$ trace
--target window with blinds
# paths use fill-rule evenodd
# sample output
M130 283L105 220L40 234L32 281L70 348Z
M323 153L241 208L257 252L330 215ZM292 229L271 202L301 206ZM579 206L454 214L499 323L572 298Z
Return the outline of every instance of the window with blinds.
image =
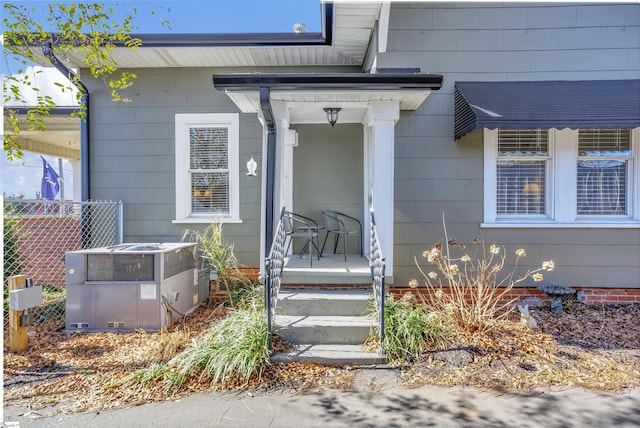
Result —
M195 214L202 213L210 213L229 214L229 158L228 154L229 136L229 131L227 127L194 127L189 129L189 147L190 151L189 170L191 189L191 212Z
M496 185L497 215L541 215L547 213L546 204L547 170L550 157L549 152L548 132L544 130L518 130L498 129Z
M174 223L208 223L213 222L240 223L239 184L239 113L177 113L175 117L175 179L176 217Z
M577 184L577 215L626 215L628 211L628 183L629 165L633 157L631 141L631 132L627 129L594 129L590 130L578 130Z

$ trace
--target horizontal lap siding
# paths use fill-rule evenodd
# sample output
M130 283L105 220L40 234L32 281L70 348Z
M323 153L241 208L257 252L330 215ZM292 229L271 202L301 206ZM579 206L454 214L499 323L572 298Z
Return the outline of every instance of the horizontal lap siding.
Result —
M294 181L293 210L323 224L322 211L327 210L339 211L357 218L363 223L363 135L362 124L337 124L332 128L328 123L320 125L294 125L295 129L298 133L298 147L294 148ZM349 238L347 251L353 253L358 251L355 238ZM324 240L324 233L320 234L321 241Z
M598 287L638 287L640 283L640 230L633 229L480 229L483 218L483 149L481 132L476 131L459 142L453 140L453 90L455 81L637 79L640 72L640 4L602 5L540 4L533 6L504 3L473 3L393 2L391 6L387 52L378 55L378 67L420 67L423 72L444 74L443 89L431 94L416 112L403 112L396 126L396 158L394 276L396 286L405 286L411 278L419 276L414 257L423 265L422 252L443 237L442 221L444 216L450 236L468 243L476 236L482 236L486 242L504 245L510 256L517 248L524 247L528 254L523 268L535 268L540 261L554 259L557 269L545 274L545 282L567 286Z
M125 104L111 102L109 93L97 82L87 82L91 87L91 193L94 200L122 200L124 204L124 230L126 242L179 241L185 229L203 229L206 225L171 224L175 214L175 113L239 113L237 108L224 93L214 89L211 78L212 70L168 69L164 70L135 70L138 77L133 87L122 94L133 101ZM243 224L228 224L224 226L225 239L234 242L236 254L243 265L258 266L260 242L260 177L248 177L244 174L245 164L253 152L261 152L262 128L255 114L240 114L240 166L240 214Z

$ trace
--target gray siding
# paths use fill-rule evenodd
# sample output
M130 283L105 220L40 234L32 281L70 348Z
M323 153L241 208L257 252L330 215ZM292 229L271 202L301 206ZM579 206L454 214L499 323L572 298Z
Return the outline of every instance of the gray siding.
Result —
M97 200L122 200L124 204L124 233L126 242L138 242L179 241L185 229L203 229L206 225L171 224L175 214L175 156L174 125L176 113L237 113L238 109L225 94L214 89L211 78L212 70L167 69L163 70L135 70L139 77L132 89L124 94L133 101L125 104L114 104L102 85L89 81L91 92L91 196ZM245 164L253 152L261 152L262 128L255 114L240 114L240 217L244 223L224 225L225 238L234 241L236 254L243 265L259 267L260 177L248 177L243 173Z
M481 132L475 132L458 142L453 141L453 88L455 81L637 79L640 75L640 4L554 4L464 3L402 3L392 2L387 52L378 56L378 67L420 67L423 72L444 74L444 87L429 97L418 111L402 114L396 128L395 247L395 285L401 286L420 274L412 261L433 243L442 240L442 219L445 215L449 234L467 243L477 236L484 236L486 243L504 244L511 255L520 246L527 250L527 262L534 264L552 258L556 263L556 271L545 275L545 282L571 286L640 287L640 229L480 229L483 218L483 157Z
M298 125L294 127L298 133L298 147L294 149L294 211L322 222L322 210L338 211L357 218L363 222L363 137L362 124L338 124L332 129L328 124L324 125ZM357 253L356 241L350 237L347 251ZM325 234L321 234L321 244Z

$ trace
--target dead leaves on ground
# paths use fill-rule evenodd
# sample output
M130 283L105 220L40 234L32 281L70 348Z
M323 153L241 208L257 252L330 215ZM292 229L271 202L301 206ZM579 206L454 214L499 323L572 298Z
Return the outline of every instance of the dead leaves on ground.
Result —
M554 314L547 308L537 308L532 312L538 321L539 329L531 330L521 325L515 317L510 323L504 323L490 335L475 336L460 334L454 338L456 344L448 346L466 348L473 356L473 362L466 366L458 367L430 357L413 365L403 374L404 381L412 385L431 383L445 385L465 385L509 391L529 391L535 388L564 388L576 386L605 391L618 391L640 385L640 308L636 305L602 306L588 306L575 302L565 303L565 311L561 314Z
M539 328L532 331L520 325L516 314L491 335L454 335L449 338L449 352L468 352L471 356L462 364L453 364L432 354L397 371L400 380L410 387L425 384L474 386L509 391L529 391L535 388L563 388L578 386L600 390L615 391L640 385L640 306L588 306L569 301L563 314L552 314L548 307L531 309ZM126 378L138 369L159 361L165 361L202 335L211 322L224 315L225 307L212 305L198 309L192 316L169 327L166 331L154 333L149 332L72 334L61 331L64 324L51 324L30 328L29 348L23 353L8 353L8 337L5 333L4 377L4 399L6 405L28 405L33 410L55 405L64 413L99 411L157 401L176 399L193 392L212 390L209 380L194 375L183 386L169 389L160 383L125 382ZM281 393L294 394L325 388L348 390L353 388L360 369L347 367L341 368L298 363L289 364L273 363L260 378L230 386L232 390L248 391L253 394ZM276 350L285 350L289 345L275 337L273 343Z

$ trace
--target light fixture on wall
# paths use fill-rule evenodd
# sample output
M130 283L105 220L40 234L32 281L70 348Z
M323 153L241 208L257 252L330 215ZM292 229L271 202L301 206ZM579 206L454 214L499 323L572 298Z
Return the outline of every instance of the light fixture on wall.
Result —
M250 160L248 161L246 165L247 167L247 171L246 175L249 176L257 176L257 169L258 165L256 161L254 160L254 156L262 154L259 152L254 152L251 156Z
M338 119L338 115L341 110L341 108L333 107L327 107L323 109L326 113L328 122L330 123L333 128L335 124L336 124Z

